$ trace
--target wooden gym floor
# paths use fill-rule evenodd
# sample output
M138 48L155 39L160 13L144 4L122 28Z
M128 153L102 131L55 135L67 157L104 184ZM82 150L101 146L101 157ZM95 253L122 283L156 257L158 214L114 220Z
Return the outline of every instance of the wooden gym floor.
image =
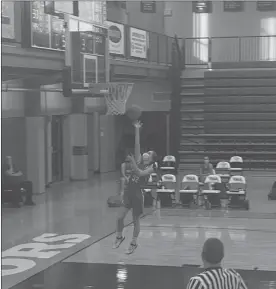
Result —
M36 266L22 273L4 276L2 282L3 288L25 289L38 288L52 289L111 288L125 288L134 289L149 288L153 289L172 288L184 288L190 277L200 271L201 262L200 255L202 246L207 237L219 237L225 245L226 254L223 266L236 268L242 275L248 284L249 288L255 289L276 288L276 201L267 201L267 195L275 178L273 173L255 172L246 174L248 185L248 194L251 204L250 211L234 210L218 210L206 211L202 209L193 210L176 208L158 210L154 212L147 210L145 215L141 221L141 233L138 240L139 246L133 254L128 256L124 252L130 242L133 229L131 225L126 227L124 232L126 239L119 249L113 251L112 244L115 237L113 233L115 223L116 209L107 208L105 203L108 196L113 194L117 175L106 175L84 184L75 184L71 187L67 185L62 192L61 187L53 189L48 200L41 201L37 208L28 208L25 212L13 211L16 215L21 217L21 230L19 226L10 229L8 225L16 224L15 220L7 220L12 217L11 209L5 208L3 214L3 237L4 251L15 245L31 242L33 238L43 233L72 234L86 234L90 237L80 244L65 250L57 258L40 260L36 259ZM12 245L9 241L12 236L16 238ZM27 221L31 222L32 228L27 229L28 225ZM25 225L26 234L22 233ZM131 220L129 215L126 223ZM39 221L39 215L44 219Z

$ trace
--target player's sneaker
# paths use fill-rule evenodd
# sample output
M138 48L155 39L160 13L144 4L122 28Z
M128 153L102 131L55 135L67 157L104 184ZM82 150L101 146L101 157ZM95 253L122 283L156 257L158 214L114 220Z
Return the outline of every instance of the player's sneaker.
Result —
M113 245L113 249L117 249L122 243L125 239L125 237L123 236L121 237L116 237L116 239Z
M133 243L132 242L126 251L126 254L131 254L135 251L138 246L137 242L136 244Z

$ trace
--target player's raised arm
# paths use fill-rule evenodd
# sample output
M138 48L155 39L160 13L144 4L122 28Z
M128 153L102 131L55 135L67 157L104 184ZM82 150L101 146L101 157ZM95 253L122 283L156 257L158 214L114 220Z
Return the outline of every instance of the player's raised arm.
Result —
M124 178L128 178L126 176L126 167L125 162L121 164L121 173Z
M140 121L136 121L134 124L135 130L135 159L137 163L140 163L141 162L141 158L140 143L140 130L142 126L142 123Z
M132 165L132 167L136 175L140 177L148 176L155 172L155 169L151 166L144 170L139 169L136 161L134 157L133 156L129 156L129 159Z

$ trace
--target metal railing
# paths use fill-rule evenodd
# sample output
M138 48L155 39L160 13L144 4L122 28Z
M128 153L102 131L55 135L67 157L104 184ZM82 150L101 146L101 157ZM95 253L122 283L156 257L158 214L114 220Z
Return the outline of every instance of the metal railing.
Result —
M207 65L213 63L227 63L248 62L271 61L276 61L276 35L272 35L268 36L254 36L232 37L217 37L189 38L183 39L184 65Z

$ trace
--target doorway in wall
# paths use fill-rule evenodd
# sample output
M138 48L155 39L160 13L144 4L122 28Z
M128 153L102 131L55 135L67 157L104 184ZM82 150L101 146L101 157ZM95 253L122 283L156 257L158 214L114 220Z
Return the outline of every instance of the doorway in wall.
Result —
M52 144L52 182L58 182L63 180L63 116L53 116L52 119L51 126L51 130L52 138L51 136Z

